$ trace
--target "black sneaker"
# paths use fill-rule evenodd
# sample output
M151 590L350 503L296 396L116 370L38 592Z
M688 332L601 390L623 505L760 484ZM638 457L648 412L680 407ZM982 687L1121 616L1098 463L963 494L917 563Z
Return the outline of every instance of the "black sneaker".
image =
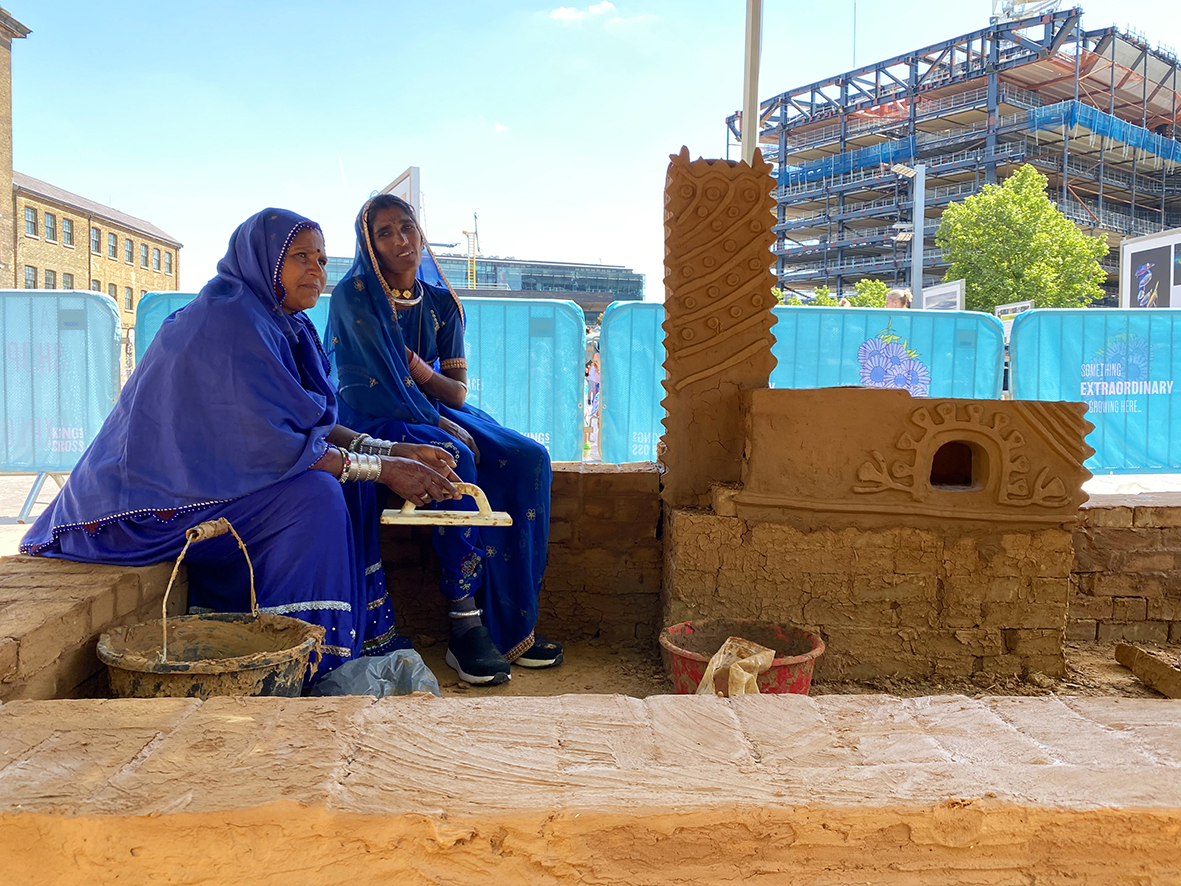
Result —
M552 667L562 664L564 660L564 654L562 646L555 642L549 641L539 635L535 635L533 645L512 663L523 667L538 669Z
M445 659L448 666L457 672L461 679L468 683L476 685L499 685L511 679L510 665L495 646L486 627L482 625L470 629L457 638L453 637L449 640L448 648Z

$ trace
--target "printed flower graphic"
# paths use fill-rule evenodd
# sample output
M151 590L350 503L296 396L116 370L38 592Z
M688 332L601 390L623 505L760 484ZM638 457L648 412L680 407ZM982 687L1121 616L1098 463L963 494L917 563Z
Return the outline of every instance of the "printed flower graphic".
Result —
M873 387L905 389L913 396L928 396L931 379L930 371L915 352L908 349L906 342L892 332L889 325L877 337L867 340L857 349L861 383Z

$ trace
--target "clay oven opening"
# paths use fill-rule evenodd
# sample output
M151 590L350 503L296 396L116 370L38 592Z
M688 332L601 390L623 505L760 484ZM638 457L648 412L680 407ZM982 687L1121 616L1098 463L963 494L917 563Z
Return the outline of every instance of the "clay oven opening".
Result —
M986 478L986 458L984 452L978 447L963 441L949 441L941 446L934 455L931 466L930 479L931 487L939 489L966 490L983 485Z

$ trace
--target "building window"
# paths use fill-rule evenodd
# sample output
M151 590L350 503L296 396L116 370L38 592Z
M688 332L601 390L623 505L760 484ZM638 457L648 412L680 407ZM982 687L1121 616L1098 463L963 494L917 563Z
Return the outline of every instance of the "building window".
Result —
M113 283L108 284L108 292L109 296L113 299L117 299L117 285Z
M63 289L70 290L74 289L74 278L73 274L67 273L63 273L62 278L62 285Z
M107 253L109 258L116 259L118 250L118 239L116 233L108 233L107 240Z
M173 274L173 260L172 255L169 251L164 254L164 265L165 273L169 275Z
M90 290L97 292L101 292L101 286L100 281L96 279L92 279L90 282Z
M74 233L73 220L68 218L62 218L62 242L64 246L74 247Z
M35 289L37 285L37 268L30 266L25 266L24 289Z
M27 206L24 208L25 222L25 234L29 236L37 236L37 209Z
M48 290L52 290L57 288L56 281L56 272L52 270L44 270L44 288Z
M153 270L159 272L161 269L161 252L159 248L153 248L152 253L152 260Z
M50 242L57 242L56 219L54 214L46 212L44 218L44 223L45 239Z
M126 263L133 264L133 241L129 238L124 240L124 259Z
M124 287L124 308L129 311L133 310L134 305L133 300L133 291L131 287Z
M90 248L92 253L97 254L101 254L101 234L99 228L95 227L91 227L90 232Z
M140 248L140 261L141 267L146 268L148 267L148 245L141 243Z

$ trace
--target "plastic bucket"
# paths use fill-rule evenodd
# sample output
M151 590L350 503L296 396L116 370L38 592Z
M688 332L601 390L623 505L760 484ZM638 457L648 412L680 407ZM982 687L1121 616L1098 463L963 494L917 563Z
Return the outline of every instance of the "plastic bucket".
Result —
M695 694L710 659L729 636L740 637L776 650L776 657L768 670L759 676L757 682L760 693L781 694L785 693L806 694L810 691L814 662L824 652L825 644L819 636L797 628L751 619L715 618L689 621L666 627L659 638L666 671L672 679L677 694Z
M258 612L252 567L245 545L225 518L201 523L186 532L186 543L178 557L162 604L162 620L115 628L101 635L96 654L108 668L111 690L116 697L146 697L279 696L294 697L301 694L306 672L316 673L325 629L294 618ZM167 599L190 544L227 533L233 534L250 567L250 590L251 612L186 616L168 619Z

